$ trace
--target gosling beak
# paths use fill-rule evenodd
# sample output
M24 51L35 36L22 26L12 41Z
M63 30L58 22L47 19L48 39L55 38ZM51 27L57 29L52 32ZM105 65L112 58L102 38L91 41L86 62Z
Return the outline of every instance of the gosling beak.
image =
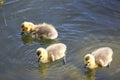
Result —
M86 65L85 63L84 68L87 68L87 64Z
M39 56L38 61L39 63L40 61L42 56Z
M21 32L21 35L25 34L23 33L25 32Z
M38 58L38 62L40 62L40 58Z

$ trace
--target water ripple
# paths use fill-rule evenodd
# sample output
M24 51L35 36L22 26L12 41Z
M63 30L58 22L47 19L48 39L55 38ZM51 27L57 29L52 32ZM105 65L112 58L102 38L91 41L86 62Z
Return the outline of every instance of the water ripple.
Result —
M94 79L101 80L106 80L106 79L110 80L119 79L119 75L120 69L119 71L120 63L119 56L120 44L120 36L119 38L120 32L119 33L120 27L120 13L120 4L119 6L120 2L119 0L52 0L54 1L46 0L6 0L4 1L4 5L0 8L0 10L4 12L4 15L8 26L4 26L1 22L0 34L1 36L0 41L1 47L0 45L1 50L0 57L0 67L1 65L0 74L0 79L21 80L25 79L24 80L28 79L35 80L96 80ZM42 64L37 63L36 54L36 49L39 47L46 47L53 43L47 43L48 41L41 42L39 41L35 41L31 38L27 38L23 39L23 38L20 34L19 36L20 31L20 27L21 23L26 20L35 23L39 23L46 22L55 25L57 30L58 30L59 36L58 38L59 42L65 43L67 46L67 63L66 65L62 65L62 60L58 60L58 61L52 63ZM90 53L94 50L98 48L104 46L108 46L112 48L114 52L113 57L113 61L109 69L104 68L100 69L98 69L96 73L92 72L97 75L92 76L91 77L92 73L86 72L83 67L83 59L85 54ZM3 22L3 15L1 15L0 21Z
M9 5L10 3L10 5L16 3L20 1L21 0L17 0L11 1L13 0L10 1L5 3L5 5Z

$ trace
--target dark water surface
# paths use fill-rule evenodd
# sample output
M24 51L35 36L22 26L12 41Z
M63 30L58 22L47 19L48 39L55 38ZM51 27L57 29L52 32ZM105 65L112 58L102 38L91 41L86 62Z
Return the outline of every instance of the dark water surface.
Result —
M4 3L2 4L1 0L0 1L0 37L0 80L120 80L120 0L4 0ZM62 65L61 60L53 63L43 64L39 64L37 63L36 54L36 49L39 47L45 47L52 43L55 43L55 41L42 41L34 40L28 36L28 37L21 36L20 33L20 26L23 21L30 21L36 24L40 23L45 22L52 24L55 26L59 33L58 41L66 44L68 48L67 49L67 63L66 65ZM86 71L83 67L83 58L85 54L90 53L94 50L98 48L104 46L108 46L112 48L114 52L113 58L113 62L111 64L110 68L106 68L98 69L95 71Z

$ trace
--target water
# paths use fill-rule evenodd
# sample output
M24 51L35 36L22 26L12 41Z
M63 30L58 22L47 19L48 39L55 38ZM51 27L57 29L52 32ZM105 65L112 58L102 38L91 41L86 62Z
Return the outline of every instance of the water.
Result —
M120 27L120 1L118 0L4 0L4 2L2 5L2 0L0 0L0 37L1 35L0 42L0 79L3 80L120 80L120 52L119 54L120 46L120 31L119 33ZM67 64L62 66L62 62L63 61L59 60L53 63L43 64L38 64L37 62L36 53L35 53L37 48L40 47L47 47L49 44L56 43L56 41L44 41L34 40L28 36L26 37L20 35L20 26L23 21L30 21L36 24L40 23L45 22L49 23L55 26L59 33L59 36L57 40L66 44L68 48L67 49ZM110 68L106 68L98 69L95 71L88 71L83 68L83 58L85 54L90 53L94 50L98 48L104 46L108 46L112 48L114 52L113 58L113 62L111 64Z

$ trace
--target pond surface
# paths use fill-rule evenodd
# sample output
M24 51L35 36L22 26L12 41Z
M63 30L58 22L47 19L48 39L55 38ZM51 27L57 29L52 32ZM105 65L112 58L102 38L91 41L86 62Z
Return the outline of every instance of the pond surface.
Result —
M1 35L0 42L0 80L120 80L120 0L4 0L4 3L0 0L0 37ZM59 42L65 43L67 46L67 64L62 66L62 62L63 61L59 60L53 63L43 64L37 62L36 53L36 49L39 47L46 47L51 44L57 42L55 41L44 41L34 40L28 36L25 37L20 35L20 26L23 21L30 21L36 24L37 24L45 22L49 23L55 26L59 33L59 36L57 40ZM85 54L90 53L94 50L100 47L105 47L103 46L108 46L112 48L114 52L113 56L113 60L110 66L110 68L104 68L91 71L87 71L87 70L83 68L83 58Z

